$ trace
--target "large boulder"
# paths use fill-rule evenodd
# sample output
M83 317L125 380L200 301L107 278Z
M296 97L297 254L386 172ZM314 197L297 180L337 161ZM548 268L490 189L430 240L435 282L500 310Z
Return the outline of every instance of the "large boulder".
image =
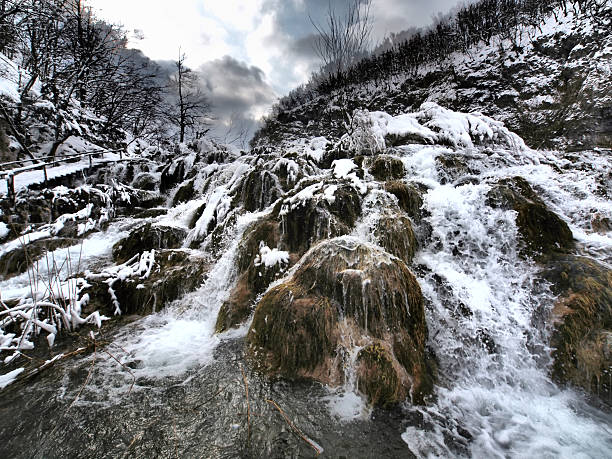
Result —
M612 270L589 258L574 256L565 256L551 262L543 276L551 283L553 292L558 296L552 312L552 321L554 328L551 343L554 361L552 368L552 377L560 383L570 383L596 395L609 402L612 396Z
M269 374L292 378L307 377L332 385L341 384L344 373L341 348L347 351L353 346L367 346L374 343L382 349L380 358L371 357L363 350L359 373L366 381L360 387L373 403L383 405L402 402L409 393L415 403L422 402L432 390L434 371L428 360L425 346L427 335L422 295L418 282L403 262L387 253L350 237L341 237L322 242L307 253L289 280L268 290L257 305L248 337L250 352L258 366ZM394 375L389 379L391 386L379 393L375 381L380 371Z
M153 225L149 222L131 231L130 235L115 244L112 251L114 260L120 263L125 262L137 254L154 249L173 249L181 247L183 241L188 233L181 227Z
M523 243L522 254L542 260L556 254L571 252L575 246L572 232L567 225L558 215L551 211L537 195L525 179L521 177L515 177L500 180L489 192L487 198L487 203L495 208L511 209L517 212L516 221L520 237Z

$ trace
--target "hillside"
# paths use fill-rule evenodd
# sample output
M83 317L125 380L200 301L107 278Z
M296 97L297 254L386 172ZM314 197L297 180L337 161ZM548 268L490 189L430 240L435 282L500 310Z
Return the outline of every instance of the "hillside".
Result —
M136 141L127 153L62 164L46 178L13 168L16 196L0 195L0 457L390 457L607 457L612 447L612 165L609 139L610 69L609 2L588 4L602 14L592 17L582 2L560 2L521 34L521 49L501 52L496 36L470 45L467 54L455 53L413 75L390 73L386 78L303 94L304 87L282 101L246 153L201 137L184 143ZM78 152L89 148L85 129L62 146ZM10 83L4 79L0 97L11 98ZM577 88L559 92L562 77ZM96 130L95 142L113 141ZM34 133L37 120L22 124ZM84 107L78 119L96 113Z
M364 63L357 77L347 76L348 80L360 79L334 90L333 85L312 83L296 90L280 102L253 142L254 146L270 144L284 138L307 133L313 136L337 137L342 133L347 114L356 109L381 110L394 114L417 109L423 102L434 102L454 110L469 112L480 112L504 122L508 128L522 136L531 147L570 150L598 147L610 148L612 141L612 91L609 84L612 41L609 31L612 24L612 4L605 2L590 2L582 9L577 8L580 2L565 2L567 7L542 12L536 19L528 18L513 28L480 40L463 51L437 51L438 56L423 59L420 65L407 64L420 48L409 41L407 51L402 46ZM452 50L461 44L457 38L447 46Z

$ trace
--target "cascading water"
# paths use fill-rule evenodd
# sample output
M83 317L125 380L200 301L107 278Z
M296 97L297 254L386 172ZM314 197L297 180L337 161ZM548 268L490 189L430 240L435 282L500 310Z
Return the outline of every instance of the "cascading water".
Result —
M554 301L545 284L537 281L537 266L519 257L514 212L491 208L485 204L489 187L485 168L478 184L441 185L430 166L432 158L421 152L404 159L417 180L423 180L431 187L424 200L433 233L429 244L417 256L419 279L427 304L430 344L439 359L440 379L435 402L424 408L411 408L422 415L424 428L409 427L402 437L414 453L420 456L439 457L464 454L477 457L607 457L612 447L612 426L610 416L588 407L575 392L558 388L548 377L548 337L543 322ZM582 201L581 207L610 205L588 190L594 180L584 173L580 182L553 172L551 165L533 164L522 165L512 160L510 167L495 168L495 176L521 175L529 180L535 176L534 185L544 190L544 196L563 205L563 216L571 221L581 212L571 205ZM610 256L612 245L610 238L595 237L604 259ZM581 188L582 196L569 199L560 190ZM590 203L584 206L586 195Z

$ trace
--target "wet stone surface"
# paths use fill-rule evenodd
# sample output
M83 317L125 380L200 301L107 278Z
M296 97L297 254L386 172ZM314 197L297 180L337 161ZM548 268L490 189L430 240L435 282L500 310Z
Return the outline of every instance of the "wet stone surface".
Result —
M400 436L409 422L400 407L392 411L375 410L370 419L342 422L330 414L324 397L329 396L329 391L317 383L270 381L249 370L243 360L244 344L242 338L221 342L215 353L215 361L211 365L192 369L182 376L161 379L139 378L130 393L131 380L127 367L138 366L138 362L127 363L125 368L118 367L116 375L102 374L96 364L92 366L93 354L51 369L40 379L27 386L14 386L0 396L0 414L3 420L0 430L0 456L5 457L25 458L78 457L143 457L282 458L315 457L315 450L300 435L310 439L325 450L320 457L414 457ZM96 357L97 363L109 359L104 349L119 357L121 352L110 347L97 349ZM102 384L116 387L116 394L102 393L98 390ZM296 434L275 406L267 400L273 401L300 432ZM249 400L247 404L242 368L248 384ZM79 393L79 401L73 403Z

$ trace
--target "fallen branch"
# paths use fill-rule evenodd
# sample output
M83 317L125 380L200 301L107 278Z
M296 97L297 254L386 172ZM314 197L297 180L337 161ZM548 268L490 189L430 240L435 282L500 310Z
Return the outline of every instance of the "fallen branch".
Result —
M276 402L270 399L266 399L266 402L272 405L277 409L291 429L305 442L315 450L317 456L324 450L303 434L287 416L284 412Z

